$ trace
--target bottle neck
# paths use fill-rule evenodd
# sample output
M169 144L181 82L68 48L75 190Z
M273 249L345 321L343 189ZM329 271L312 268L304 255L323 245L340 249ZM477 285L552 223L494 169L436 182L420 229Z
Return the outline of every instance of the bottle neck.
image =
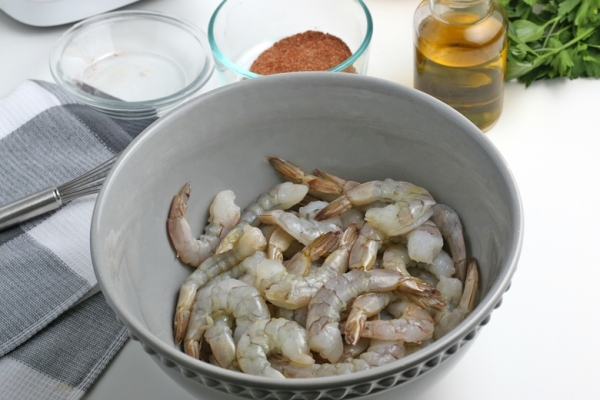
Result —
M492 7L491 0L429 0L431 11L436 17L448 23L458 25L472 25L488 17L492 11Z

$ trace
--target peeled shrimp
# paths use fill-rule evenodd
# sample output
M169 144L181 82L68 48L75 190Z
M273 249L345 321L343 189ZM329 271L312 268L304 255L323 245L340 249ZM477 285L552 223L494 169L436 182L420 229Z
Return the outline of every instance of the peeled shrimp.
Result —
M372 268L377 257L377 254L387 236L380 230L374 227L370 223L365 223L362 227L358 238L351 250L349 262L349 269L359 269L368 270Z
M216 254L205 260L186 280L182 285L180 290L176 308L174 323L174 331L175 341L178 345L182 341L186 331L197 290L204 285L211 279L222 273L232 269L247 257L258 251L264 250L266 246L266 241L260 229L246 225L242 236L232 249L224 253Z
M330 279L347 271L349 252L358 234L357 226L353 225L344 232L339 242L338 248L330 254L319 268L305 276L296 275L288 271L282 263L274 260L267 260L260 263L257 267L255 285L271 303L279 307L289 309L297 309L307 306L320 288Z
M315 363L307 343L306 330L295 322L280 318L258 320L247 329L239 341L237 347L237 358L240 369L244 372L254 375L279 378L286 377L272 367L267 357L272 353L280 353L296 365L307 366Z
M307 319L308 341L310 348L331 362L337 362L343 353L343 341L339 326L341 310L345 309L349 301L364 293L394 290L404 290L406 280L400 272L380 269L367 270L352 270L342 275L334 277L325 283L317 292L309 304ZM440 296L436 289L426 288L427 292L419 293L423 296ZM409 286L408 289L415 290L415 288Z
M282 228L276 225L270 236L268 241L268 245L267 258L282 261L284 258L283 253L295 242L295 238L289 234Z
M233 335L233 342L237 343L242 335L251 324L258 320L270 318L270 312L259 291L254 287L236 279L226 279L213 285L204 287L198 292L184 341L184 349L187 354L195 358L199 358L199 346L206 330L214 324L213 316L223 314L232 316L236 325Z
M466 256L466 248L463 233L463 228L460 219L455 211L447 205L441 204L437 204L433 206L433 212L431 219L438 228L449 247L455 266L457 278L463 282L465 281L467 265Z
M207 329L204 335L205 340L210 346L212 355L216 364L223 368L235 370L239 370L236 366L236 348L232 331L233 322L228 314L219 314L214 316L213 321L213 325Z
M376 292L360 295L352 302L350 311L345 323L343 332L345 337L346 343L351 344L356 344L359 340L361 336L361 332L367 319L380 313L389 303L394 301L399 298L399 294L393 290L386 292Z
M457 307L452 309L451 305L446 308L435 315L435 328L434 339L438 339L459 325L470 313L473 310L477 293L479 281L478 264L476 259L472 258L468 264L464 288L460 301Z
M362 353L357 358L343 362L319 364L314 364L309 366L290 363L280 358L272 358L272 366L279 371L285 376L291 378L304 378L343 375L366 370L375 367L387 364L400 359L405 356L404 344L399 341L386 341L372 340L366 352Z
M248 206L243 212L238 223L221 241L215 252L220 253L231 249L243 234L244 228L246 225L257 226L259 222L258 216L266 211L277 209L283 210L291 207L302 201L308 190L305 185L297 185L290 182L285 182L275 186L267 192L259 196L256 201Z
M387 309L397 318L388 320L368 320L364 322L359 336L375 339L384 340L391 340L407 342L420 342L431 338L434 331L434 321L430 314L424 309L408 301L402 301L393 304L397 307Z
M272 309L272 317L280 318L284 318L288 320L294 321L303 327L306 327L306 319L308 310L306 306L295 309L289 309L278 307L273 305L271 309Z
M338 243L340 232L338 231L331 232L327 232L319 236L311 243L293 256L285 265L286 269L292 274L302 276L306 276L311 266L312 262L317 260L323 256L333 247Z
M411 259L416 261L430 264L438 255L442 249L443 245L443 238L437 226L432 221L426 221L414 229L406 233L408 253Z
M411 275L407 270L407 266L414 266L418 264L409 257L408 251L407 247L401 244L394 244L387 246L383 254L381 265L383 269L398 271L404 278L404 296L408 298L416 304L424 308L430 307L436 309L442 309L446 305L442 296L421 296L421 293L429 293L435 285Z
M274 225L275 224L279 226L298 241L304 245L308 245L313 242L316 238L325 233L334 231L341 231L341 226L335 223L328 221L319 221L312 219L307 219L296 215L295 213L281 210L274 210L262 213L258 219L263 223Z
M186 183L172 201L167 226L170 238L179 258L185 263L196 267L213 254L221 239L238 223L240 216L240 208L234 203L235 195L230 189L218 193L210 206L208 224L204 229L204 234L197 239L194 238L189 224L185 217L187 206L191 191L190 184Z
M388 203L396 203L402 201L408 196L421 195L424 199L429 198L433 203L433 200L426 190L411 183L388 179L381 181L373 181L362 183L352 188L331 203L317 214L316 220L325 220L340 214L354 206L361 206L380 201Z
M431 207L436 203L428 193L412 193L406 195L402 198L394 203L383 207L374 207L366 211L365 218L366 221L382 231L389 237L405 234L415 229L429 219L433 212Z

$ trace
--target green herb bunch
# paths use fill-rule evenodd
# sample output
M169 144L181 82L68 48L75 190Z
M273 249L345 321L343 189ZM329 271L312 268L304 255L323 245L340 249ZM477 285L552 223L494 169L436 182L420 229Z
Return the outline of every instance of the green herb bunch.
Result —
M509 45L507 73L506 80L517 79L528 86L536 80L566 77L573 79L583 77L600 77L600 16L598 12L600 8L600 0L499 0L507 13L509 21Z

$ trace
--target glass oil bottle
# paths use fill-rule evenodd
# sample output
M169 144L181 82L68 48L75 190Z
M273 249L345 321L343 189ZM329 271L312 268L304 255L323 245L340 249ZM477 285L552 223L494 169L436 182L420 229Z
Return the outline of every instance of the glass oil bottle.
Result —
M504 10L497 0L424 0L418 7L414 16L415 63L414 78L414 87L439 99L452 107L464 115L484 132L493 126L500 116L502 111L508 40L507 34L508 20Z

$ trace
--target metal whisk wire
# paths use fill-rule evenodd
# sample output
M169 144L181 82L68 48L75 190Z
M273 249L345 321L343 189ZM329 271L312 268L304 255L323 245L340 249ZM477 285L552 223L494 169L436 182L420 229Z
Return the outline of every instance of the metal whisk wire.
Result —
M98 193L101 188L108 173L118 158L119 154L106 161L95 168L72 180L62 185L58 186L57 190L63 203L65 203L74 199L80 197L90 194Z
M62 205L74 199L90 194L94 194L99 192L108 173L118 158L120 154L118 154L91 170L76 178L64 184L57 187L50 187L26 197L4 206L0 207L0 231L4 229L18 224L45 213L57 209Z

